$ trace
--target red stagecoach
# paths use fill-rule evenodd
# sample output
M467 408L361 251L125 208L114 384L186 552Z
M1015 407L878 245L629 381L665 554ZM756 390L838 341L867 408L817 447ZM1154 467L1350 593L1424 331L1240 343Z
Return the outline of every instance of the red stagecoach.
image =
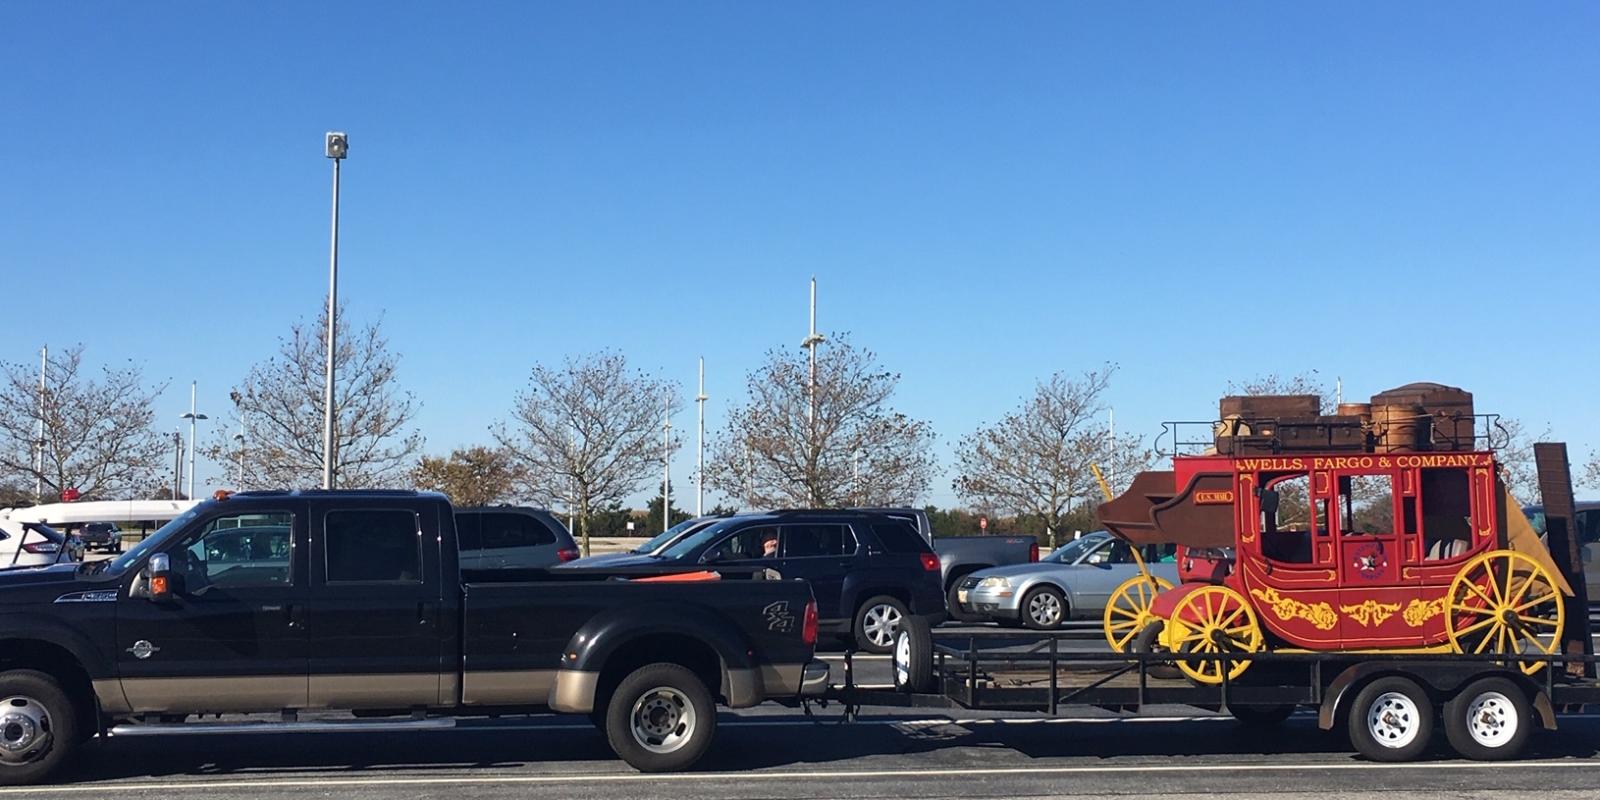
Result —
M1136 545L1177 544L1182 583L1174 588L1146 573L1119 587L1105 613L1106 636L1116 650L1142 648L1180 653L1250 653L1264 650L1434 652L1553 654L1560 648L1567 583L1502 481L1490 438L1493 420L1472 414L1470 393L1436 384L1414 384L1377 395L1371 404L1342 404L1337 415L1321 415L1316 396L1230 397L1223 400L1221 421L1209 424L1203 452L1174 456L1171 470L1139 473L1125 493L1100 506L1100 521L1110 532ZM1177 666L1194 681L1213 684L1238 677L1250 666L1249 660L1177 659ZM1184 422L1167 424L1175 453L1183 447ZM1520 666L1530 674L1544 663L1530 660Z

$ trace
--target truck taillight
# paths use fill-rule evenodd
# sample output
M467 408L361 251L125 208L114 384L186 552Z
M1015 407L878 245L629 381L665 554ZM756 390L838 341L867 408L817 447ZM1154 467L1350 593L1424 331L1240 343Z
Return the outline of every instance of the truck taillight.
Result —
M1040 550L1037 542L1035 542L1029 545L1029 562L1039 562Z
M21 549L27 553L36 555L55 554L59 552L61 548L59 544L54 542L36 542L22 545Z
M563 563L573 561L580 557L580 550L573 548L564 548L557 551L558 560Z
M812 600L807 603L804 613L802 628L802 640L805 645L812 646L816 644L818 636L818 611L816 601Z
M933 553L922 553L920 556L921 564L925 571L933 572L940 570L940 563L937 554Z

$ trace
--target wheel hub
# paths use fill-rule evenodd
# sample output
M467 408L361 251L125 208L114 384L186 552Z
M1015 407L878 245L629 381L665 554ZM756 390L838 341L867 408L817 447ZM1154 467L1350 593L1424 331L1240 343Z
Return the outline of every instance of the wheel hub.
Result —
M51 728L49 717L42 705L30 698L12 697L0 703L0 762L11 763L27 763L35 758L46 749L50 742Z
M636 741L647 750L659 753L671 752L683 746L693 734L695 722L693 707L681 693L669 687L660 687L642 695L634 705L632 716L632 732Z
M1411 700L1397 693L1388 693L1379 697L1374 704L1369 715L1369 729L1376 741L1386 747L1399 748L1409 744L1417 734L1418 712Z

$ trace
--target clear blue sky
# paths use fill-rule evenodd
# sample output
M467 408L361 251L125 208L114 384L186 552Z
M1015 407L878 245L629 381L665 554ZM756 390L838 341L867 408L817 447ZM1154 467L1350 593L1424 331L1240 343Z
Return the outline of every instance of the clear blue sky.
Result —
M0 269L11 314L0 328L0 360L27 363L41 346L83 342L95 362L139 362L151 378L172 380L160 411L174 423L196 378L204 412L225 413L228 390L298 317L313 318L326 286L329 165L320 152L325 129L347 129L340 290L357 322L383 315L432 452L484 440L535 362L608 347L692 390L696 355L706 356L712 427L768 346L796 347L806 331L806 278L819 276L823 330L849 330L904 376L897 404L937 426L944 465L958 436L1003 413L1048 372L1121 363L1113 394L1120 429L1155 433L1161 419L1206 417L1229 379L1314 369L1355 396L1419 379L1469 388L1481 407L1552 427L1581 460L1600 440L1596 403L1595 268L1600 245L1600 7L1593 4L1361 3L568 3L66 3L10 1L0 9ZM953 502L946 474L928 500Z

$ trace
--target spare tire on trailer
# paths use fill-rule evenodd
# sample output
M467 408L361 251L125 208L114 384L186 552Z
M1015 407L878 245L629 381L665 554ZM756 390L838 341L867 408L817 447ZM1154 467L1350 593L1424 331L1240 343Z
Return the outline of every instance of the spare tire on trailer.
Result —
M909 615L903 622L896 634L892 650L892 679L895 690L908 693L925 693L933 690L931 629L925 619Z

